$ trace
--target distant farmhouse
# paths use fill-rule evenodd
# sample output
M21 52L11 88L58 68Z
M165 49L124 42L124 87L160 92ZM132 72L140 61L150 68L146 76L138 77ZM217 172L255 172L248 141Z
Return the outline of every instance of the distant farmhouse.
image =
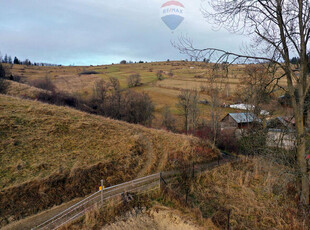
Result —
M291 117L276 117L276 118L268 120L266 127L266 142L268 147L273 147L282 148L288 150L293 149L296 145L295 119ZM222 119L220 123L221 127L221 130L232 131L236 134L235 135L240 137L242 130L248 130L252 128L257 125L262 125L262 120L252 113L229 113Z
M285 149L289 150L294 148L296 143L295 120L293 117L289 118L290 117L278 117L268 121L267 126L267 145L270 147L276 147Z
M235 105L231 105L228 107L235 109L250 111L253 111L255 108L255 106L250 104L233 104ZM270 114L269 112L265 110L261 110L260 115L269 116Z
M257 116L252 113L228 113L221 121L221 129L248 129L252 127L256 123L260 123L262 122Z

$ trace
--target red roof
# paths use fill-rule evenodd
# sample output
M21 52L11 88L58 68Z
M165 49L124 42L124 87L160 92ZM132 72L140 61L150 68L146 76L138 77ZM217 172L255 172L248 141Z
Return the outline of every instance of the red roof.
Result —
M173 5L183 7L185 6L181 3L177 1L169 1L165 3L161 6L164 7Z

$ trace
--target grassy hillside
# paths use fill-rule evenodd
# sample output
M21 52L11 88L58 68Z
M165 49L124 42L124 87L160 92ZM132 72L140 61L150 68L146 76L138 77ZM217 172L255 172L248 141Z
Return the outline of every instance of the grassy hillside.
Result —
M104 179L105 186L112 185L154 172L167 169L171 167L168 156L173 156L190 160L195 154L200 141L191 137L143 127L88 114L64 107L54 106L33 101L0 95L0 200L0 206L7 208L0 210L0 216L17 215L17 219L77 197L86 195L97 190L100 179ZM204 159L209 160L219 154L209 146L204 149Z
M7 94L11 96L15 96L19 97L32 99L36 99L39 93L46 92L45 90L34 87L27 84L22 83L14 81L7 80L8 84Z
M69 170L102 162L115 161L128 158L126 164L136 163L136 173L144 169L142 174L146 174L155 169L163 169L167 162L168 153L179 152L190 155L194 151L197 140L190 137L147 128L92 115L63 107L53 106L37 102L0 95L0 133L1 169L0 189L38 178L42 178L54 172ZM149 164L145 165L147 159Z
M48 76L56 86L57 90L69 93L80 97L86 99L91 97L93 93L94 83L101 79L108 81L110 77L115 77L120 81L121 87L126 90L128 77L132 74L140 74L143 85L139 87L135 87L134 90L148 93L155 104L156 113L155 114L154 127L161 127L161 114L165 106L170 106L173 114L178 118L178 127L182 128L182 120L180 113L176 105L181 89L195 89L200 90L200 87L209 85L208 80L213 73L212 68L212 64L193 62L187 62L175 61L173 62L166 62L144 63L116 65L90 66L85 67L77 66L44 67L34 66L12 65L11 71L14 76L20 76L22 80L30 83L35 80L44 78ZM245 74L244 72L246 65L231 65L228 78L222 78L217 80L216 84L223 89L223 95L220 102L234 103L234 96L235 92L239 92L244 83L243 78ZM210 120L211 108L209 105L200 105L201 117L206 120ZM237 111L232 109L220 108L220 117L224 117L227 113ZM163 71L164 80L159 81L156 76L158 71ZM210 100L210 96L205 93L201 93L200 98ZM222 75L227 74L220 70L216 73Z
M307 229L305 223L299 214L298 205L297 190L295 181L294 170L290 168L275 164L265 159L257 158L244 158L239 162L226 165L201 175L196 180L191 189L191 196L205 218L210 218L214 224L221 229L226 227L227 211L231 209L231 229Z
M132 209L134 214L116 211L119 210L127 210L122 205L91 211L84 217L62 229L100 229L104 226L102 229L145 229L149 228L156 229L207 229L214 230L227 228L227 218L228 210L231 210L230 221L231 229L251 229L259 230L263 229L292 230L299 230L308 229L307 222L307 216L302 214L298 208L298 201L294 173L293 169L276 164L261 158L247 158L243 157L237 162L227 164L206 172L197 175L195 180L191 181L187 206L185 203L185 192L174 182L172 191L164 194L156 193L150 196L146 199L141 199L145 204L149 211L136 214L136 208ZM161 208L157 207L159 201ZM157 221L159 217L161 221Z

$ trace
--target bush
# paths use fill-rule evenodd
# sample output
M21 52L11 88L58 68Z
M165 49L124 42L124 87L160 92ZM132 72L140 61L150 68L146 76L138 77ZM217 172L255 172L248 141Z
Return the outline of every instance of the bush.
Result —
M157 74L156 75L158 80L163 80L164 79L163 75L163 71L161 70L157 71Z
M173 116L170 111L170 108L167 106L166 106L163 111L162 116L162 126L166 128L166 129L174 132L175 130L176 132L176 120Z
M150 125L154 116L153 115L155 108L153 103L150 97L145 93L138 93L130 90L128 91L127 91L122 100L121 113L122 120L132 123L147 125Z
M84 71L79 74L81 75L86 75L99 74L99 72L95 71Z
M173 71L171 69L168 74L170 77L173 77L174 75Z
M0 62L0 93L6 93L7 91L8 86L8 82L5 79L6 75L6 71L2 64Z
M11 75L9 79L12 81L19 82L21 82L21 76L16 75L16 76Z
M6 71L3 65L0 63L0 78L5 78L6 76Z
M53 91L52 93L48 92L40 92L37 97L37 101L38 100L51 104L53 104L63 106L68 106L77 108L78 106L78 99L75 97L71 95L67 94L63 92L57 92Z
M45 78L41 79L39 79L33 80L30 84L34 86L35 87L46 90L51 91L55 91L56 87L55 86L49 77L46 76Z
M5 94L7 91L7 87L8 89L9 84L4 78L0 78L0 93Z
M138 74L132 74L134 75L130 75L128 78L128 86L129 88L139 86L141 85L141 76Z

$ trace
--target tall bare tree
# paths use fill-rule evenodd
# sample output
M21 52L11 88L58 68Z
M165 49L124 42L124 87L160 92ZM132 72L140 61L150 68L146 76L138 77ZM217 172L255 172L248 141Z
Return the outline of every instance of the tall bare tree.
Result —
M207 54L211 60L216 58L218 62L228 61L232 63L238 61L245 61L252 60L267 62L271 65L277 65L283 73L273 78L274 82L278 82L282 78L286 78L287 86L284 90L287 90L291 98L296 123L297 139L297 159L301 185L300 189L301 193L300 199L303 204L308 205L309 201L310 178L307 171L306 148L306 134L304 120L304 114L305 98L310 86L308 58L309 51L310 27L310 0L209 0L203 2L208 2L211 7L202 6L203 15L212 23L225 28L233 33L242 33L254 39L255 44L252 48L252 52L248 51L239 54L215 48L209 48L197 49L193 44L191 40L186 38L180 38L180 42L177 45L181 52L188 54L193 57L204 58ZM300 61L300 70L295 72L293 64L292 66L289 59L296 55ZM294 94L296 88L298 93Z
M185 120L184 127L187 135L190 128L191 126L194 131L198 125L199 119L199 110L198 106L199 100L199 94L197 90L185 90L183 89L180 94L179 93L177 107L179 108L183 115Z

